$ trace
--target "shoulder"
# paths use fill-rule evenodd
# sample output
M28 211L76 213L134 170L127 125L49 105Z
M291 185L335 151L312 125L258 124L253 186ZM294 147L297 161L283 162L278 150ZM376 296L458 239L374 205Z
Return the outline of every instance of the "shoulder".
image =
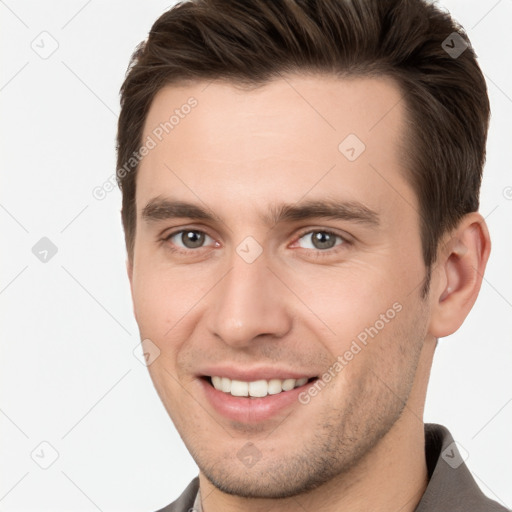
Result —
M415 512L464 512L468 510L475 512L510 512L505 507L487 497L480 489L465 463L465 457L460 452L449 430L445 426L434 424L425 424L425 453L429 477L429 482L426 490Z
M177 500L176 500L169 505L163 508L158 510L157 512L187 512L193 508L194 501L199 488L199 478L195 477L189 484Z

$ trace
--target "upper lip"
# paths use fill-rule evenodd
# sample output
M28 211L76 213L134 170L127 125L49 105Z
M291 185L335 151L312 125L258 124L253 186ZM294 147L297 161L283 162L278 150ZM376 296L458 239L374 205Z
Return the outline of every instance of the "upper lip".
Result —
M232 380L237 380L250 382L259 380L282 379L280 380L318 377L314 373L273 367L263 366L247 368L242 368L231 365L224 365L222 366L208 367L200 370L199 377L212 376L226 377Z

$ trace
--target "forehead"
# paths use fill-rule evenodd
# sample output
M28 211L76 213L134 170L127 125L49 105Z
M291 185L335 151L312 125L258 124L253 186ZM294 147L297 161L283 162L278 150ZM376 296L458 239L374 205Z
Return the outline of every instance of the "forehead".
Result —
M405 110L399 88L392 79L386 77L368 78L339 78L322 75L288 75L247 91L227 82L198 82L164 87L155 96L145 122L142 141L152 141L151 148L141 162L137 182L138 210L143 209L145 199L178 191L197 201L202 195L211 197L215 189L220 205L237 197L245 198L240 203L252 205L251 198L277 200L286 195L290 201L298 201L307 194L343 194L346 199L367 200L374 207L385 206L386 201L407 195L406 202L415 201L404 177L402 145Z

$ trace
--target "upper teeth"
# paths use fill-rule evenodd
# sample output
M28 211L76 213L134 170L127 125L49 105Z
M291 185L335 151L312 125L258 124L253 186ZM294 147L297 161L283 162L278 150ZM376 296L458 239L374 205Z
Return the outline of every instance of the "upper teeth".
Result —
M249 382L229 379L228 377L212 376L211 378L213 386L218 390L229 393L234 396L240 396L263 397L279 393L282 391L288 391L296 387L304 385L308 380L308 378L292 379L282 379L259 380Z

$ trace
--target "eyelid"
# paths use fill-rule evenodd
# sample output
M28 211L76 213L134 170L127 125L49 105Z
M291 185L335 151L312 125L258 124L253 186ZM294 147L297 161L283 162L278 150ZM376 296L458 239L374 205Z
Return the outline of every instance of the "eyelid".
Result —
M163 230L159 236L159 238L166 239L170 238L170 237L182 232L191 231L195 231L203 233L213 238L214 238L210 233L207 227L203 225L197 227L188 224L183 226L175 226L171 228L167 228Z
M296 237L296 241L308 234L316 232L322 232L331 234L340 238L343 240L344 244L352 244L356 240L352 236L345 232L341 233L333 228L325 227L312 227L314 228L309 228L299 233ZM321 252L327 252L326 250Z
M177 235L181 234L185 232L191 232L191 231L203 234L208 237L212 239L216 244L217 242L213 236L203 229L196 228L192 227L186 227L178 229L172 230L168 233L163 235L160 239L165 242L170 241L170 239ZM189 251L197 251L208 246L204 246L197 249L183 249L180 247L176 250Z
M319 254L331 255L339 250L340 246L352 245L354 241L352 237L345 233L341 234L332 228L324 227L310 227L303 230L296 235L293 244L295 244L306 235L318 232L322 232L330 234L341 239L342 243L328 249L323 250L319 249L311 249L299 248L309 252L313 252ZM160 239L164 242L169 242L172 237L187 231L193 231L204 234L214 240L215 244L218 243L215 238L203 229L187 226L179 228L173 229L168 233L163 235ZM194 249L184 249L178 246L172 248L173 251L185 253L198 252L202 249L205 249L209 246L204 246Z

